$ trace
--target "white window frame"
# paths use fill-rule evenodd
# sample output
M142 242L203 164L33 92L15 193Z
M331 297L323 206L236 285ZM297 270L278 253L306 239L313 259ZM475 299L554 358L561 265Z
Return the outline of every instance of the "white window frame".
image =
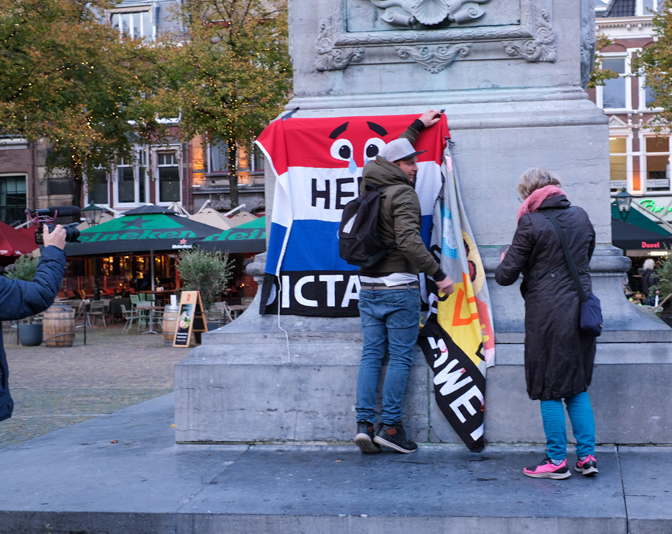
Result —
M171 144L169 145L163 145L159 147L155 147L152 151L153 158L152 173L154 184L155 200L155 204L161 206L168 206L174 202L183 202L183 186L184 176L182 162L182 154L181 145L177 144ZM160 190L160 183L159 168L165 165L159 165L159 154L164 154L167 153L173 153L175 157L179 178L179 200L161 201ZM167 167L173 167L171 165Z
M147 163L148 151L147 147L141 146L136 146L133 151L139 155L138 159L128 164L119 165L115 165L113 169L113 197L115 207L126 208L131 208L140 206L150 202L150 191L149 168ZM119 200L119 176L118 169L123 167L130 167L133 169L134 189L134 200L131 202L123 202ZM140 199L140 166L145 168L144 186L145 188L145 197L144 201Z
M255 173L261 173L265 172L265 168L257 169L256 160L257 154L263 160L265 160L265 156L263 151L257 146L253 144L251 151L252 152L250 160L251 160L250 167L250 172Z
M619 52L601 53L604 59L616 59L625 58L625 73L619 76L625 79L625 108L604 108L603 98L604 86L598 86L596 89L596 103L598 107L613 112L632 110L632 93L630 80L631 70L631 62L632 52L630 48L624 52Z
M642 194L649 196L654 195L660 195L669 194L672 189L672 177L669 169L667 174L668 186L666 190L648 190L648 180L647 155L668 156L668 161L672 156L672 135L669 134L665 135L650 131L643 131L640 135L640 166L641 178L643 185ZM647 138L653 138L657 137L668 137L668 152L654 152L648 153L646 147L646 142Z
M635 16L641 17L642 16L652 16L651 12L644 8L644 0L636 0ZM662 0L652 0L653 6L653 10L654 12L658 10L662 3Z
M131 38L143 38L148 40L155 41L157 36L157 26L155 16L155 11L149 4L144 6L128 7L108 11L108 21L110 26L113 27L113 17L116 15L126 15L138 13L149 13L149 23L150 27L149 32L145 31L143 18L141 16L142 36L137 37L131 34ZM124 35L122 28L123 24L120 24L118 30L120 38Z
M625 186L628 191L633 191L633 162L632 143L633 137L630 132L624 133L620 133L610 132L610 140L613 138L625 139L626 143L626 151L623 153L612 153L610 147L610 164L611 162L611 156L613 155L626 157L626 182ZM612 193L619 191L622 186L611 187L611 178L610 181L610 189ZM611 177L611 167L610 169L610 179Z
M207 162L208 174L224 176L228 175L229 172L228 167L228 153L227 156L227 168L224 170L213 170L212 156L212 152L213 144L208 142L207 149ZM226 145L225 141L217 144Z
M110 207L110 201L112 197L110 193L110 182L111 178L109 172L105 171L106 180L107 186L107 203L101 203L99 202L95 204L102 207ZM92 203L90 198L89 191L88 179L84 182L85 190L85 204L88 205ZM99 168L95 170L104 170L103 168Z

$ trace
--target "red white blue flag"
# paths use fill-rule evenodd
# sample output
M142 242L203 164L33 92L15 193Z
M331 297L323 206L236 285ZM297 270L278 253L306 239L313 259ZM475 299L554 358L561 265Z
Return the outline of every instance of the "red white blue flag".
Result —
M275 121L264 130L257 143L271 163L276 180L261 313L277 313L279 304L281 314L332 317L357 316L360 285L356 267L348 264L339 257L338 230L344 206L357 196L363 167L379 153L386 143L399 137L418 116L414 115L320 118L293 118ZM416 149L428 151L419 156L416 189L421 203L423 240L429 245L434 205L441 188L441 166L443 151L449 134L447 122L444 116L438 124L422 132L415 143Z

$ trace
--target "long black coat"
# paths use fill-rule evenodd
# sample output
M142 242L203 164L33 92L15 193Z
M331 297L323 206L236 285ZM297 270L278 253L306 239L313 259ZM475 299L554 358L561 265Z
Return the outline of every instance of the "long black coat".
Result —
M0 321L20 319L34 315L47 309L54 301L64 274L66 255L62 250L54 246L48 246L43 250L36 274L32 282L13 280L0 276ZM14 405L9 391L9 371L0 328L0 421L11 417Z
M572 206L565 196L555 196L544 200L539 211L521 217L511 246L495 273L496 281L501 285L512 285L523 274L521 289L525 303L525 368L528 394L532 400L560 399L586 391L591 382L596 347L595 339L583 333L579 326L579 296L571 276L555 227L542 213L550 209L565 233L585 291L591 291L589 264L595 245L595 232L586 212L579 207Z

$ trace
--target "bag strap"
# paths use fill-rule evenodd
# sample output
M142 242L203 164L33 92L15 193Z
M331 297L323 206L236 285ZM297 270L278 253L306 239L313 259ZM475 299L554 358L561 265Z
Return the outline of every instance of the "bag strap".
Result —
M562 246L563 251L572 277L580 298L580 302L585 302L587 298L579 277L578 271L570 251L566 236L554 215L550 213L543 213L551 222L554 226Z

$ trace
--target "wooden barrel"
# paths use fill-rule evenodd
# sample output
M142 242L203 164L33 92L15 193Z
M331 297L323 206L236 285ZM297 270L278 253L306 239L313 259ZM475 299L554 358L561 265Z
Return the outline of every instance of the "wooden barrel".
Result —
M179 306L172 306L169 305L164 308L162 327L165 346L173 346L174 337L178 321Z
M75 336L75 331L74 310L71 306L59 305L53 305L44 312L43 321L43 328L44 342L46 346L68 347L72 347Z

